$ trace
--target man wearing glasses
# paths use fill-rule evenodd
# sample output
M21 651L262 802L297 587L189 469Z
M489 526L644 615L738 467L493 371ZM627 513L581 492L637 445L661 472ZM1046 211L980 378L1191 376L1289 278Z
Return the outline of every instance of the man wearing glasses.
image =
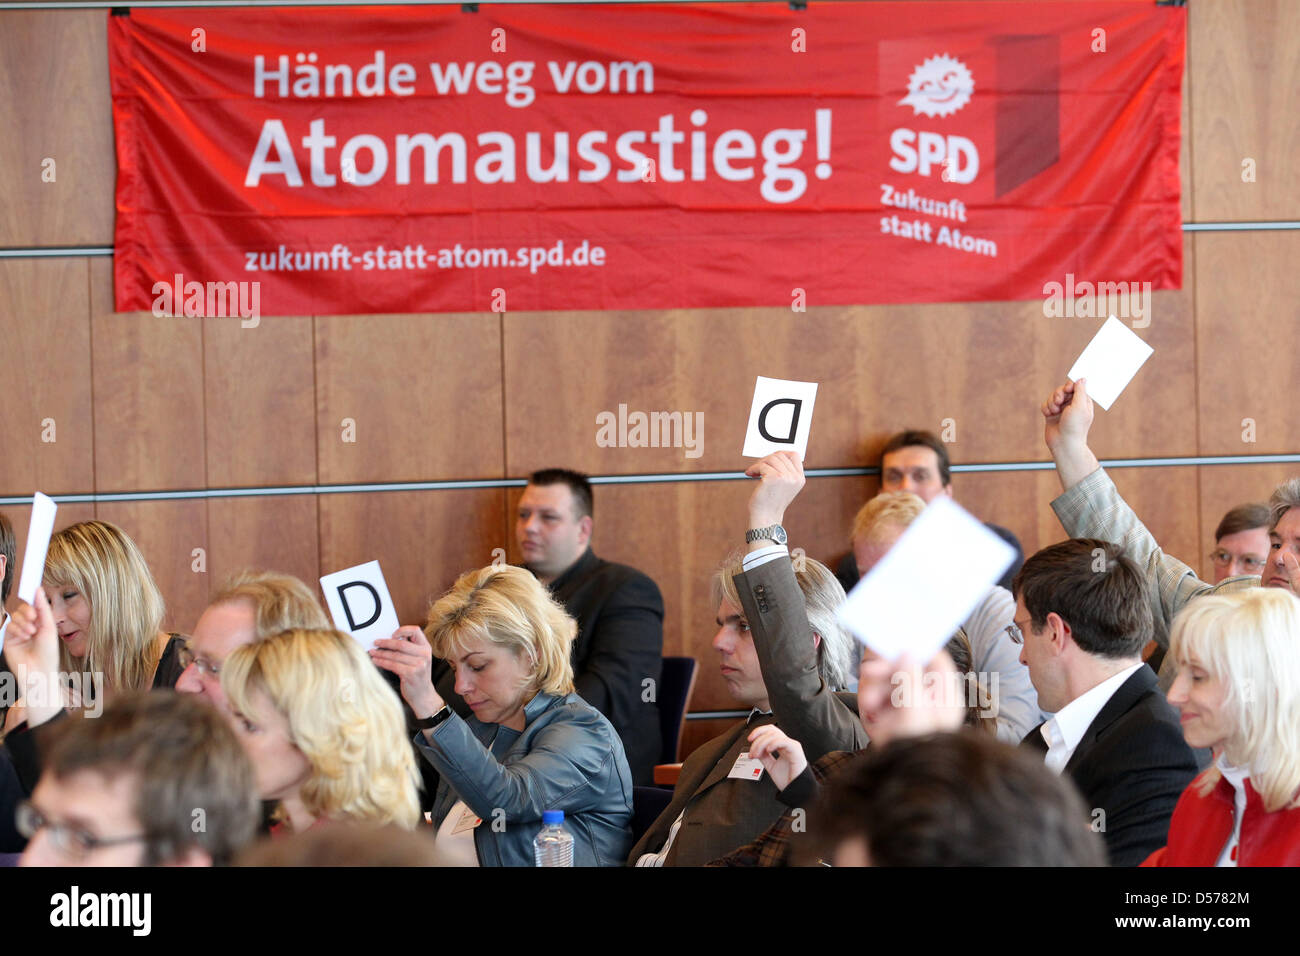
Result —
M220 667L225 658L236 649L257 639L292 629L328 629L332 626L310 589L296 577L270 572L245 572L236 576L216 595L195 626L192 636L180 655L184 669L175 686L180 693L194 694L219 707L224 707L225 699L220 680Z
M1241 576L1260 576L1266 567L1271 548L1269 539L1270 511L1267 505L1260 503L1250 503L1237 506L1226 513L1215 531L1216 547L1210 555L1215 571L1213 583L1217 584L1229 578Z
M215 708L168 691L118 698L96 720L62 721L31 799L18 806L17 827L29 841L20 866L207 866L227 863L255 836L260 816L253 769L235 735Z
M1043 549L1028 559L1012 583L1017 605L1014 622L1007 629L1013 641L1022 645L1020 659L1027 667L1042 709L1054 715L1026 736L1021 746L1040 752L1048 769L1071 778L1083 796L1093 829L1103 833L1111 866L1135 866L1166 843L1170 818L1181 794L1198 772L1198 756L1185 743L1178 714L1158 689L1156 676L1140 657L1154 630L1143 571L1116 545L1096 539L1075 538Z

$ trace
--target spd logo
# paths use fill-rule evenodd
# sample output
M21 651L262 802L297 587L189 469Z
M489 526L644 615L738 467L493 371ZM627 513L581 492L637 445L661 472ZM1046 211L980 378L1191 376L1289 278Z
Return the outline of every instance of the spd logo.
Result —
M897 105L911 105L915 115L924 115L930 117L942 117L951 115L959 110L969 102L974 90L973 76L963 63L945 53L928 58L915 68L909 79L907 94Z

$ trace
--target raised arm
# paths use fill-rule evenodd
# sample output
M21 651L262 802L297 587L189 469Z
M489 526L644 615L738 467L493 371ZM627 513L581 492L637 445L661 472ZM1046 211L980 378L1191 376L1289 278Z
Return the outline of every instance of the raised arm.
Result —
M818 651L808 619L805 601L788 554L779 551L770 559L735 576L734 581L751 633L776 722L789 736L801 742L811 763L833 750L856 750L866 745L866 736L855 714L822 679L818 661ZM804 485L803 468L796 455L779 451L753 464L746 474L759 480L749 500L747 528L756 529L782 524L786 508ZM774 547L769 539L749 543L750 554Z
M1167 649L1170 621L1189 599L1213 588L1198 578L1192 568L1162 551L1153 537L1124 500L1086 443L1094 409L1086 391L1086 381L1082 380L1059 387L1041 407L1045 418L1045 439L1055 461L1064 492L1051 504L1068 536L1094 538L1116 543L1147 572L1149 598L1155 621L1155 640Z

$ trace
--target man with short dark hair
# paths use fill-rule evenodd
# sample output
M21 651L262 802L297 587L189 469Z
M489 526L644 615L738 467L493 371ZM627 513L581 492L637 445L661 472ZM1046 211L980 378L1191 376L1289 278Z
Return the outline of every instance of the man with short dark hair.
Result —
M1049 772L1030 755L972 730L896 740L883 747L870 747L847 763L828 783L808 823L820 855L835 866L1103 866L1105 850L1099 835L1080 823L1087 815L1076 788Z
M1215 531L1215 548L1210 556L1215 568L1214 583L1217 584L1232 577L1260 575L1266 567L1270 550L1269 530L1270 514L1268 506L1262 503L1249 503L1236 506L1225 514Z
M1181 794L1198 772L1198 760L1184 741L1179 717L1158 689L1155 675L1140 656L1153 631L1142 570L1114 544L1096 539L1072 539L1043 549L1028 559L1012 584L1018 607L1011 631L1038 695L1039 707L1055 716L1029 733L1022 745L1044 753L1047 768L1072 777L1092 814L1091 825L1103 831L1112 865L1136 865L1165 844L1172 812Z
M662 739L656 693L662 670L664 605L655 581L635 568L597 558L590 545L594 523L593 496L589 480L578 472L552 468L534 472L520 499L516 519L516 537L525 565L579 623L572 653L575 691L609 720L621 738L635 785L653 785L653 766L661 760ZM439 695L464 717L471 712L454 690L454 676L444 661L434 661L433 675Z
M881 492L904 491L915 494L927 503L942 495L953 496L949 455L945 443L928 431L910 429L895 434L887 440L882 450L879 464ZM1014 548L1016 557L998 584L1009 591L1011 582L1023 561L1023 550L1017 536L1008 529L986 522L986 527ZM859 578L854 557L852 552L839 562L836 573L847 591L851 590Z
M45 760L44 769L30 800L18 809L19 827L30 840L20 863L26 866L136 866L169 865L207 866L228 863L255 836L259 813L254 771L238 739L217 710L184 695L160 691L115 699L97 719L63 721Z

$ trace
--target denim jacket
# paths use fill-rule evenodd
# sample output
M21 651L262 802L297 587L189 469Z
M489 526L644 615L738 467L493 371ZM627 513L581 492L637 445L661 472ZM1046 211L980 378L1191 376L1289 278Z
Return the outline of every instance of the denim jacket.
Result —
M422 731L414 739L422 754L441 774L431 816L436 830L457 800L462 800L482 821L473 833L477 856L481 866L534 866L533 841L542 826L543 810L564 810L565 826L574 838L574 866L621 866L630 848L633 786L622 742L607 719L576 694L560 696L538 693L525 707L525 729L521 732L452 714L427 735Z

